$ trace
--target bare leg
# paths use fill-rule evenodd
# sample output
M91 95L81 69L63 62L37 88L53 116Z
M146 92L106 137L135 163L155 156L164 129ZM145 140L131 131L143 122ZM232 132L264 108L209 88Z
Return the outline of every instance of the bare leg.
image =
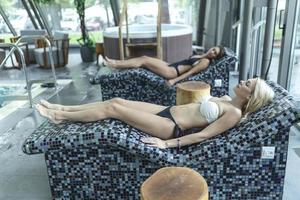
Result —
M101 112L101 107L97 108L100 110L90 109L88 109L84 110L71 112L58 110L49 109L43 106L38 104L36 107L40 114L53 122L57 124L67 120L68 121L88 122L91 122L107 118L105 117L103 112ZM103 108L106 105L102 105Z
M54 111L58 111L56 110L52 110L45 107L39 104L38 104L35 106L36 108L42 116L47 118L53 122L53 123L58 124L62 122L63 120L56 119L56 117Z
M170 119L161 117L151 113L130 108L121 104L117 100L99 103L97 109L96 108L79 111L71 112L58 110L54 110L46 108L40 105L37 105L37 108L41 115L51 120L55 123L59 123L64 120L85 122L89 122L101 120L108 118L113 118L118 119L153 136L158 137L162 139L167 139L172 137L174 127L174 123Z
M155 114L166 108L166 106L163 106L149 103L145 102L137 101L126 100L121 98L114 98L109 101L113 101L117 102L117 103L130 108L139 110ZM97 109L100 103L101 104L104 102L96 102L87 104L71 106L66 106L58 104L52 104L45 100L41 100L41 104L45 107L49 109L65 111L73 112L76 111L88 110L93 109Z
M49 102L45 100L42 100L41 99L40 104L49 109L65 111L69 111L69 112L85 110L90 109L97 106L100 102L88 103L90 104L77 105L67 106L59 104L55 104L49 103Z
M155 137L157 137L163 139L168 139L172 138L173 134L174 127L175 125L173 121L167 118L161 117L151 113L145 112L138 110L129 108L120 104L116 103L117 104L113 104L109 114L112 118L118 119L146 133Z
M111 59L107 57L105 57L105 59L104 64L110 67L117 68L138 68L142 66L143 64L143 57L131 58L132 59L122 60Z
M177 75L176 70L172 67L170 67L168 63L163 61L159 59L146 56L142 56L140 57L134 58L126 60L116 60L110 59L106 57L106 65L107 65L114 68L138 68L143 66L149 70L167 79L171 79L177 77Z

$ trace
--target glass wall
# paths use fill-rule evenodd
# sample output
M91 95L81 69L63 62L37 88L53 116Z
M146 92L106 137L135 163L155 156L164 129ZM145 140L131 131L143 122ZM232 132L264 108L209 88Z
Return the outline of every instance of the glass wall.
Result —
M284 30L280 28L280 24L281 26L283 22L282 22L284 17L283 12L285 8L286 4L286 0L279 0L278 2L278 6L276 16L275 32L272 56L272 58L268 75L269 79L273 81L277 82L278 75L279 59L281 46L282 36L282 30Z
M170 0L168 1L162 1L162 23L183 24L191 25L193 28L193 40L196 40L197 26L198 20L199 6L200 0ZM128 24L157 24L157 14L158 8L157 1L141 0L138 1L134 0L128 0ZM122 2L124 1L120 1L120 9L122 9Z
M198 0L176 0L178 1L168 0L169 5L170 23L181 24L185 24L190 25L193 29L193 41L195 41L197 36L197 27L198 23L199 7L200 1Z
M70 40L70 44L74 45L78 44L77 39L81 38L80 25L79 18L74 5L74 0L60 0L50 5L40 5L50 27L54 31L65 31L69 33ZM113 16L109 0L86 0L85 11L85 21L87 29L92 40L97 41L102 41L102 33L105 28L113 25Z
M27 29L34 29L33 25L30 18L21 1L22 0L0 0L0 4L4 12L8 18L11 24L17 33L18 35L20 32L20 30ZM0 29L1 35L0 37L6 41L7 42L9 42L9 38L12 36L11 32L8 27L4 21L2 17L0 17Z
M267 13L267 7L254 7L253 14L253 25L251 29L251 36L250 43L251 51L249 67L249 72L248 77L250 77L259 76L261 72L262 59L263 51L263 46L265 34L265 29Z
M0 39L4 39L6 41L4 42L9 42L9 38L13 36L14 35L10 32L9 28L2 17L1 15L0 18Z
M300 105L300 91L299 87L300 87L298 78L300 77L300 12L298 11L295 22L296 27L295 29L294 44L294 48L292 51L293 56L290 58L292 59L291 64L292 70L290 83L290 87L289 89L292 95L293 95ZM300 7L299 4L298 7Z
M142 0L138 1L134 0L128 0L128 6L127 10L128 16L128 23L131 24L156 24L157 22L157 18L158 8L157 1ZM123 5L123 1L119 1L120 3L120 13L121 13ZM123 23L125 24L125 20Z

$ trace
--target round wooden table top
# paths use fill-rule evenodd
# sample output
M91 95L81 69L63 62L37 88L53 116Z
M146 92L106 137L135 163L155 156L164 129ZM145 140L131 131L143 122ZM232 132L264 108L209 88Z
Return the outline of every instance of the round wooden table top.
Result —
M192 169L184 167L167 167L158 170L143 183L141 187L141 199L144 200L208 200L208 189L207 184L204 178L198 173Z
M205 96L209 96L210 94L210 89L211 89L210 85L202 81L189 81L178 84L177 83L176 92L176 105L181 105L190 103L194 103L201 102L202 98Z
M210 89L210 85L202 81L188 81L186 82L185 82L177 84L177 87L183 90L188 91L196 91L206 89Z

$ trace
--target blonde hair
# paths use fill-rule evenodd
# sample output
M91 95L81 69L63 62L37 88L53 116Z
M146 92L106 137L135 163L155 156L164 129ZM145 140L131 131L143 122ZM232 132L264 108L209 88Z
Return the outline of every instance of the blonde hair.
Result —
M273 100L274 96L274 92L272 88L263 80L259 78L256 78L256 83L255 88L251 96L243 110L243 117L245 117L249 114L253 112L266 105Z

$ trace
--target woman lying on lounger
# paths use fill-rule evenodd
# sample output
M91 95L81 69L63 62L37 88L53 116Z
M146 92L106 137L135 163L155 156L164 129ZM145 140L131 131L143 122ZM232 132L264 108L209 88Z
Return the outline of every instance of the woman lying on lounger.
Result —
M143 56L126 60L116 60L110 59L106 57L104 64L110 67L119 69L122 68L135 68L144 67L149 70L166 79L167 79L166 83L170 86L174 85L175 83L201 71L207 68L212 60L216 60L222 58L225 54L223 46L217 46L208 50L205 54L192 56L187 59L171 64L168 63L159 59L146 56Z
M258 78L245 81L241 81L234 89L235 97L231 99L227 96L224 98L208 97L203 99L200 103L193 103L184 105L167 107L143 102L125 100L120 98L114 98L110 100L75 106L65 106L57 104L52 104L46 101L42 101L36 107L40 114L55 123L60 123L64 121L89 122L101 120L109 118L114 118L122 121L152 136L142 139L143 142L151 146L162 148L168 148L188 145L200 142L217 135L229 129L238 123L244 117L248 114L255 111L272 100L274 93L272 89L262 80ZM191 128L205 128L199 132L187 135L185 135L184 131Z

